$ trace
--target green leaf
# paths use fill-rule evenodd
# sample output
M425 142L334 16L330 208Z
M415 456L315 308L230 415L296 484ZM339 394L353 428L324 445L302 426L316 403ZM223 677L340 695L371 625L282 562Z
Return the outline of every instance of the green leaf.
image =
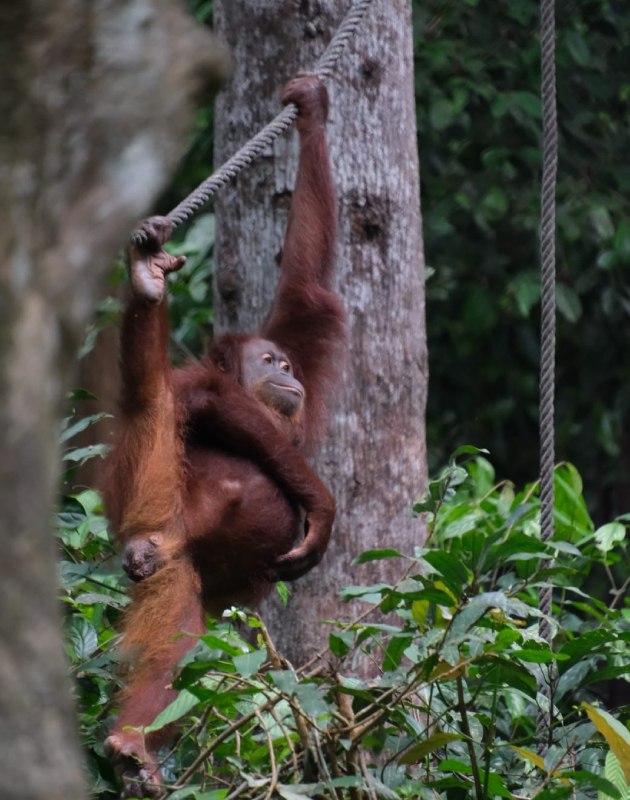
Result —
M588 65L590 61L590 53L586 39L575 31L568 31L565 37L565 43L570 54L574 61L580 66L584 67Z
M233 657L234 666L237 672L242 676L246 678L257 673L267 657L266 649L261 649L239 655Z
M446 583L453 584L460 590L462 586L468 583L469 577L468 571L460 559L448 552L441 550L437 550L424 554L423 559L429 564L440 574L445 578Z
M62 443L78 434L93 424L104 418L112 418L112 415L103 412L81 419L61 434L59 438L59 442Z
M243 650L231 644L218 636L211 634L204 634L204 635L197 637L211 648L221 650L231 656L239 656L243 654Z
M481 208L486 216L492 220L497 220L504 216L508 209L509 203L507 196L501 187L495 186L490 189L483 198L481 204Z
M70 395L70 402L76 402L84 400L93 400L97 401L100 399L90 392L84 389L75 389Z
M297 683L295 686L295 693L302 709L311 717L317 718L329 711L329 707L324 698L322 693L316 685L311 683Z
M382 667L385 672L397 669L401 662L403 653L411 643L413 638L411 635L394 635L390 641L386 650L385 656Z
M598 790L598 800L602 797L608 800L619 800L623 798L625 800L625 796L620 794L616 787L607 779L599 775L587 770L571 770L567 771L563 770L562 773L563 778L573 780L578 786L584 784L589 785ZM624 773L620 772L622 779Z
M343 657L348 654L352 646L354 639L354 631L340 631L329 634L329 646L332 654L338 657Z
M108 447L103 444L94 445L73 450L63 455L62 460L67 461L79 461L84 462L96 456L104 457L108 451Z
M597 546L602 552L607 553L619 543L624 541L626 536L626 529L624 525L619 522L612 522L598 528L595 533L595 539Z
M524 318L528 318L531 310L539 301L541 296L541 285L539 273L529 272L521 272L512 280L508 286L508 290L514 295L519 311Z
M430 112L430 119L432 127L436 130L443 130L452 123L455 115L454 104L448 99L443 97L438 99L432 104Z
M532 92L521 91L519 92L513 92L512 97L518 106L528 115L536 119L542 119L542 108L540 96L532 93Z
M574 323L578 321L582 314L582 305L579 297L573 289L565 284L558 283L556 287L556 303L558 311L564 316L567 321Z
M366 595L379 594L387 589L391 590L392 588L390 584L380 583L369 586L352 586L344 587L339 590L339 594L345 599L350 599Z
M598 235L602 240L607 241L614 237L615 229L608 210L605 206L596 206L589 211L589 217Z
M628 264L630 263L630 223L626 220L622 220L617 229L614 239L614 248L617 255L623 263Z
M405 557L401 553L396 550L390 549L381 549L377 550L369 550L364 552L354 559L353 564L361 564L384 559L398 557Z
M286 585L283 581L278 581L276 584L276 589L281 598L283 605L286 606L290 592L289 588Z
M513 796L506 787L504 780L498 773L491 772L488 778L488 782L489 796L498 796L510 800ZM485 772L482 770L482 785L485 780Z
M604 770L604 776L613 786L617 791L622 800L626 800L630 794L628 785L620 761L611 749L606 756ZM608 800L612 795L599 790L597 800Z
M70 642L76 655L79 660L85 660L94 653L98 646L98 637L97 632L90 622L84 618L76 616L72 618L68 627L68 634Z
M465 445L456 449L451 455L449 459L449 464L454 465L459 457L462 455L482 455L480 454L488 455L489 451L485 449L469 445Z
M553 662L556 657L552 651L544 649L537 650L531 649L519 649L512 652L514 657L526 662L542 664L547 664Z
M152 724L145 729L145 733L159 730L165 726L179 719L189 712L199 703L199 699L193 694L184 688L178 694L174 701L167 706L156 718Z
M100 593L86 592L88 593L83 593L76 597L75 602L80 605L90 605L101 604L117 608L122 608L130 602L130 599L122 595L115 597Z
M444 747L451 742L463 739L462 735L445 732L439 732L429 737L429 738L413 747L399 759L398 764L401 765L415 764L419 762L426 756L435 750Z

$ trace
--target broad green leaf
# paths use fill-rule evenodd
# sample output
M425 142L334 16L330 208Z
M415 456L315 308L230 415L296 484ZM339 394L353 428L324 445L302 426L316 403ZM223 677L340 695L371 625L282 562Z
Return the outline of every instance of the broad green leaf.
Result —
M267 657L266 649L261 649L235 656L233 658L234 667L239 674L246 678L257 673Z
M618 792L621 800L626 800L630 795L629 788L620 761L611 749L606 756L604 770L604 776L613 786ZM612 795L599 790L597 800L609 800Z
M199 703L199 699L193 694L184 688L178 694L174 701L167 706L145 730L146 732L150 732L158 730L182 717L190 711Z
M547 664L552 662L556 657L552 651L543 649L538 650L528 649L520 649L513 651L513 656L523 661L530 663Z
M108 447L103 444L99 444L73 450L63 455L62 460L67 461L79 461L83 462L97 456L104 457L108 451Z
M522 316L528 318L532 308L539 302L541 295L541 285L539 273L529 272L520 272L509 284L508 289L514 296L519 310Z
M558 311L563 315L568 322L575 323L579 320L582 314L582 304L577 292L566 284L558 283L556 287L556 303Z
M364 552L354 559L353 564L361 564L383 559L399 557L405 557L401 553L396 550L390 549L384 549L380 550L369 550Z
M463 445L455 450L451 455L449 459L449 464L455 464L456 460L462 455L474 455L489 454L489 451L483 448L478 448L474 446L470 445Z
M413 747L398 760L399 765L415 764L421 761L427 755L437 749L444 747L451 742L463 739L462 735L445 732L438 732Z
M619 522L611 522L597 529L595 533L595 540L598 547L604 553L608 552L614 548L616 544L624 541L626 536L626 529L624 525Z
M597 233L602 240L610 240L614 235L615 229L608 210L605 206L596 206L590 210L589 217Z
M74 616L71 620L68 629L68 634L71 644L76 655L79 660L86 660L98 648L98 637L97 632L91 623L82 617Z
M573 59L579 66L583 67L588 66L590 59L590 53L586 38L575 31L567 31L565 38L565 43L570 54Z
M393 671L400 665L404 651L411 644L413 636L409 635L395 635L390 641L387 647L382 667L384 671Z
M243 650L226 641L218 636L211 634L204 634L198 638L210 647L223 651L231 656L239 656L243 654Z
M622 797L614 785L607 779L599 775L587 770L563 770L561 775L565 778L574 782L579 786L584 784L589 785L598 790L598 800L601 794L609 800L622 800ZM623 780L623 772L621 776Z
M323 694L315 684L311 683L297 683L295 686L295 693L302 709L311 717L317 718L329 711L329 707L324 699Z
M542 116L542 109L540 96L530 92L520 91L518 92L513 92L511 96L518 106L528 115L536 119L540 119Z
M488 784L489 796L493 797L498 796L510 800L513 796L506 787L503 777L494 772L491 772L488 777ZM485 771L481 771L481 781L483 785L485 781Z
M455 114L455 110L452 102L447 98L443 97L438 99L431 105L430 115L431 125L437 130L442 130L449 126L453 121Z
M334 632L329 635L329 647L334 656L341 657L347 655L351 648L354 640L354 631L337 631L339 632Z
M96 509L100 509L102 505L102 501L98 492L89 488L76 496L76 500L83 508L88 515L92 514Z
M91 425L105 418L112 418L112 415L102 412L79 420L73 425L62 433L59 438L59 442L62 443L71 438Z
M439 573L445 577L445 583L450 586L454 585L459 591L463 585L468 584L469 576L468 571L460 559L453 555L443 550L435 550L425 554L423 558L428 563Z
M116 597L102 593L87 592L81 594L76 597L75 602L81 605L92 605L101 604L117 608L121 608L131 602L130 598L123 595L119 595Z

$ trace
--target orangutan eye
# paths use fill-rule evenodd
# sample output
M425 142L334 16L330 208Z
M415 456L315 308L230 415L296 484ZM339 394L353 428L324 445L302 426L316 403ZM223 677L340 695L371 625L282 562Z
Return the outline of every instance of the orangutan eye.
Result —
M286 373L290 372L290 366L288 362L286 361L282 361L280 365L281 370Z
M262 356L262 360L266 363L268 364L272 364L273 363L273 359L271 355L269 354L265 354Z

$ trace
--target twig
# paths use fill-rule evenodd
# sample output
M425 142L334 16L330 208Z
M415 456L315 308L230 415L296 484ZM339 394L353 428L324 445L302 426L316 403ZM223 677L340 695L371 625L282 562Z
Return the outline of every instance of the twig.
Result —
M274 708L270 709L271 715L281 730L287 742L287 744L290 750L294 771L294 783L298 783L299 779L298 774L299 770L297 758L297 754L289 733Z
M609 609L613 611L618 602L623 596L630 585L630 577L628 577L616 593L610 605Z
M265 796L265 800L270 800L271 797L277 785L277 778L278 776L273 742L268 728L264 721L261 713L257 710L256 715L260 723L264 730L267 740L271 763L271 778L269 788Z
M468 721L466 705L463 690L463 682L461 676L457 676L456 681L462 731L465 734L472 768L476 794L478 800L482 800L482 789L479 770L470 727Z
M359 754L359 764L364 778L366 783L368 795L371 800L378 800L377 795L374 789L372 778L369 773L365 761L365 751L361 750Z
M553 767L547 771L547 774L542 783L538 788L531 796L530 800L533 800L547 788L567 755L573 748L578 738L574 737L573 741L567 747L559 759Z

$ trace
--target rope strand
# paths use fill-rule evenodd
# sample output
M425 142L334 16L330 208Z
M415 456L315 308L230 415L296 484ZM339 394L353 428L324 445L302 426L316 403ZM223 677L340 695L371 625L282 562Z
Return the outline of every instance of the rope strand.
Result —
M277 138L289 128L297 118L299 112L294 104L288 104L277 116L246 144L167 215L176 227L192 215L218 191L262 154ZM324 53L317 63L313 72L323 79L330 78L338 61L349 42L356 32L372 0L357 0L353 4ZM139 245L146 241L146 234L141 230L135 230L131 238L132 243Z
M541 539L544 543L553 537L554 477L555 451L554 416L556 326L556 266L555 245L556 183L558 159L558 145L555 56L555 0L541 0L541 83L543 126L543 163L541 197L541 227L540 242L541 264L541 358L540 381L540 454ZM547 683L540 686L540 692L549 699L550 710L539 714L537 728L539 732L552 724L554 676L550 667ZM539 610L549 618L552 612L552 588L550 583L539 592ZM548 619L540 619L539 634L552 646L552 630Z

